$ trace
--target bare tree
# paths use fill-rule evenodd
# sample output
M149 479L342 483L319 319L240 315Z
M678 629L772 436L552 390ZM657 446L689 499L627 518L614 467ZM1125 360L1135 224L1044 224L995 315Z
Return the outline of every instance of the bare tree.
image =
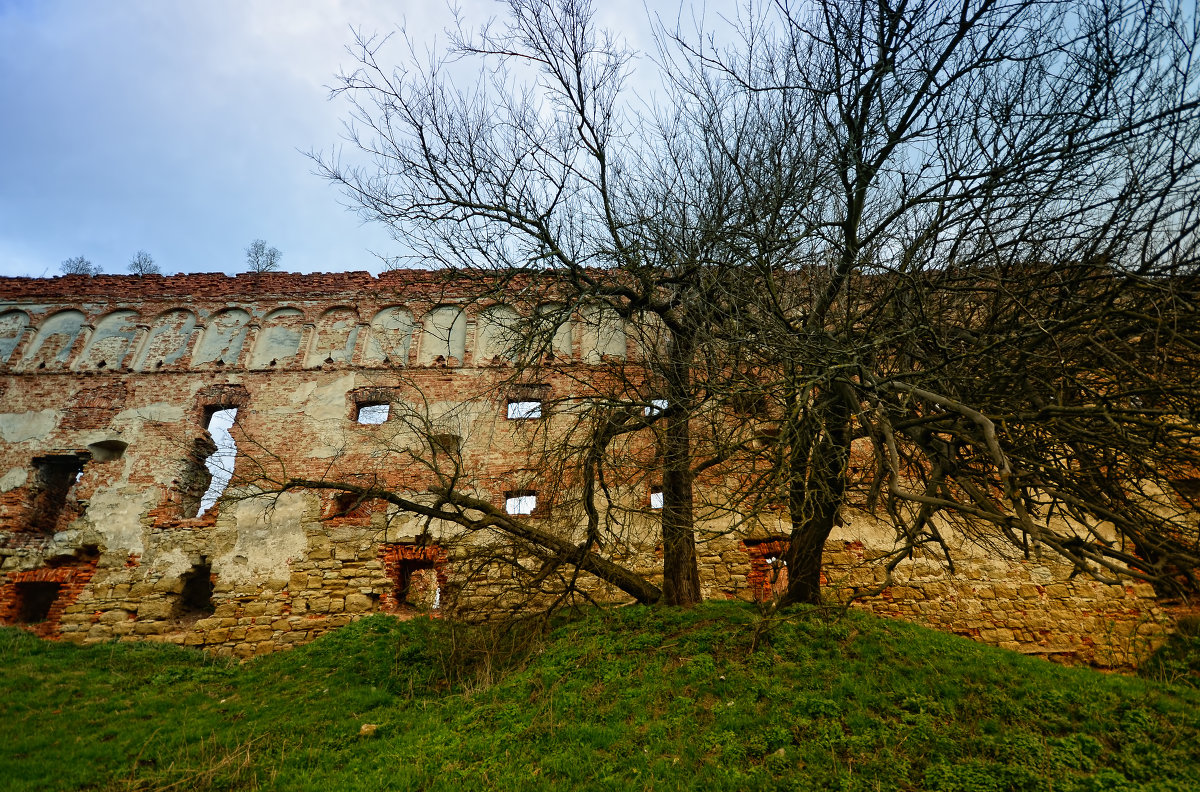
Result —
M641 371L591 396L587 440L556 451L577 464L582 507L595 523L596 482L627 435L657 435L663 487L664 600L683 605L699 599L694 536L695 476L719 471L739 482L738 505L786 501L792 523L787 601L818 601L823 545L846 506L888 513L899 538L888 569L923 545L953 550L941 532L952 523L988 542L997 537L1024 552L1054 551L1095 575L1133 574L1181 592L1193 589L1198 542L1188 482L1196 479L1196 267L1198 102L1195 12L1180 5L1126 6L1118 0L893 4L825 1L745 7L729 47L700 32L660 31L665 99L647 113L622 100L631 54L593 24L589 5L567 0L510 0L508 21L458 36L443 61L391 69L379 62L384 40L361 37L339 91L353 104L350 140L372 160L363 168L317 156L322 173L341 185L367 218L387 223L417 256L433 264L490 274L480 296L551 291L569 313L597 303L638 327ZM469 89L448 80L448 64L478 58L482 77ZM530 349L546 347L548 335L531 321L524 336Z
M275 247L268 247L266 242L261 239L254 239L246 249L246 267L249 272L256 273L263 273L277 271L282 253Z
M1196 304L1196 198L1200 168L1196 15L1184 6L1127 7L1119 3L921 3L899 6L824 2L780 7L784 36L768 38L759 27L745 26L740 48L723 52L685 44L694 57L746 90L801 102L820 118L819 159L806 161L821 188L795 210L806 236L789 246L772 225L748 225L736 240L750 270L737 303L744 309L728 340L745 351L753 386L774 404L776 446L763 462L779 487L760 490L788 503L792 519L787 601L818 600L822 548L845 505L885 510L896 527L898 543L887 569L925 545L938 547L952 564L946 525L985 541L999 537L1027 554L1047 549L1067 557L1082 571L1108 578L1131 573L1175 594L1193 591L1200 552L1190 493L1197 469Z
M140 275L156 275L161 274L161 270L149 253L144 250L139 250L130 260L128 267L131 274Z
M60 268L63 273L67 275L82 275L93 276L101 274L102 268L98 265L94 264L84 256L80 255L75 257L68 258L61 263Z

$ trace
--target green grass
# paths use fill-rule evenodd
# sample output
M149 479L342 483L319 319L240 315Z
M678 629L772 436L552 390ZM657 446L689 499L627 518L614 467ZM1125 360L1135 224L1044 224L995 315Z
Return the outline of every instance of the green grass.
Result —
M511 635L506 645L531 648L515 655L465 627L425 620L400 623L384 616L366 619L304 647L237 667L168 645L109 644L84 648L41 642L17 630L0 630L0 789L271 789L288 790L519 789L936 790L943 791L1056 790L1081 792L1200 789L1200 693L1191 687L1061 667L860 612L828 620L807 609L766 624L747 606L713 603L691 611L633 608L589 615L560 625L547 636ZM378 726L372 737L359 734L364 723Z

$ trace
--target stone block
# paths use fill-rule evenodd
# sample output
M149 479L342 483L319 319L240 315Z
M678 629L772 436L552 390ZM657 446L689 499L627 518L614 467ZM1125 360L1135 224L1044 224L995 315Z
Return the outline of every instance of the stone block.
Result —
M102 613L98 621L102 624L115 624L128 621L133 616L132 612L121 609L114 609Z
M246 642L260 642L268 640L274 635L275 630L269 625L253 626L248 629L245 635Z
M171 618L174 610L174 603L167 600L159 599L145 600L138 606L137 615L138 619L153 620L161 620Z

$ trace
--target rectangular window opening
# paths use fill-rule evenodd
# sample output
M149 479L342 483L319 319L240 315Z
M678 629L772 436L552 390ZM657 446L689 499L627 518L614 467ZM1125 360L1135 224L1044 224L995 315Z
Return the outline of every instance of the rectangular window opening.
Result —
M660 415L667 410L669 405L668 400L658 398L651 399L649 405L646 406L643 411L644 416L649 417Z
M505 493L505 510L507 514L517 516L528 516L533 514L537 508L537 492L530 490L519 490Z
M386 402L362 402L357 404L356 415L356 422L361 425L378 425L386 423L390 415L390 403Z
M398 563L395 584L395 598L397 606L404 608L415 608L423 610L437 610L441 603L441 591L434 563L430 561L416 560L405 560Z
M539 419L543 417L543 412L542 407L544 403L540 400L510 400L507 405L507 418L510 420L520 420Z
M24 624L33 624L45 621L59 594L62 584L57 582L26 581L16 583L16 589L19 605L17 616L18 622Z
M663 491L661 486L651 487L649 501L651 510L660 510L663 508L664 500Z

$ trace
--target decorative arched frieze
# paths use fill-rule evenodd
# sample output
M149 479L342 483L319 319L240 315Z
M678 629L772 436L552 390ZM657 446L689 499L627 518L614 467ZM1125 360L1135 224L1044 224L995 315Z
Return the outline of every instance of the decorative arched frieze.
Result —
M45 369L52 370L66 369L70 361L70 357L77 340L83 332L85 317L79 310L68 309L51 315L40 323L35 337L23 356L21 368L27 370Z
M586 363L596 363L607 357L623 359L627 353L627 341L625 323L618 313L608 306L598 305L585 306L582 312L582 354Z
M184 358L189 350L197 325L196 316L188 309L173 309L158 316L151 324L145 340L135 359L134 368L138 370L153 370L159 368L175 366Z
M238 365L249 328L251 317L248 312L240 308L227 308L208 317L192 356L191 367L232 367Z
M539 334L549 338L549 342L541 352L559 360L570 358L573 353L574 334L572 313L570 307L562 303L544 303L536 307L536 313L539 323Z
M16 310L8 310L0 314L0 366L6 365L13 354L16 350L30 323L29 316L24 311Z
M440 306L430 311L423 319L423 328L419 351L419 360L424 365L437 364L460 366L465 355L466 335L466 317L462 310L456 306Z
M348 364L352 362L359 331L359 318L356 312L349 307L339 306L327 310L320 316L315 324L313 336L305 362L306 367L318 367L325 364Z
M392 306L381 310L371 319L368 338L362 361L368 365L387 365L401 367L408 366L413 337L414 321L411 312L404 307Z
M116 371L122 368L128 358L139 333L137 312L130 310L118 310L104 316L95 324L95 329L80 355L76 359L72 367L80 371L107 369Z
M249 365L250 369L281 368L293 364L299 353L304 333L304 315L300 310L293 308L280 308L273 311L263 318L252 352Z
M485 365L516 361L518 356L518 336L521 319L516 310L506 305L495 305L481 311L476 322L476 335L474 358L476 365Z

